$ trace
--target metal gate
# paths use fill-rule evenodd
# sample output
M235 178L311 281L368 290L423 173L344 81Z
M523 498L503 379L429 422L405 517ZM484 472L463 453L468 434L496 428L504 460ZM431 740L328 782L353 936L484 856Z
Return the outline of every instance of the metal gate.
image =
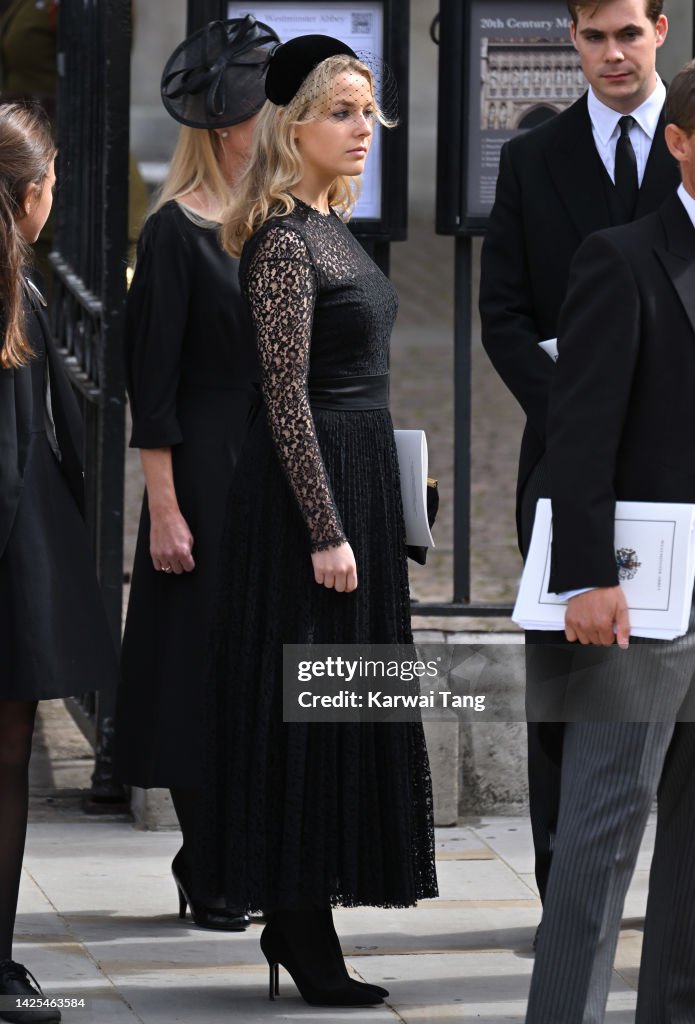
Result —
M58 24L57 99L58 186L54 211L54 243L50 258L52 277L51 325L56 343L80 403L85 429L86 514L95 563L114 644L120 647L123 592L123 546L125 395L122 341L127 262L131 20L131 0L83 0L61 4ZM95 811L126 800L125 790L113 778L114 715L115 695L93 692L67 701L74 719L95 748L95 766L87 809ZM187 31L191 31L219 15L219 0L188 0ZM100 680L93 680L97 692Z
M85 453L87 518L100 583L115 646L120 645L123 568L124 396L121 336L126 284L131 0L82 0L61 5L58 30L57 163L58 185L55 209L54 248L50 255L52 271L52 330L82 408L85 426ZM113 782L112 766L114 694L89 694L70 702L73 715L95 747L96 761L91 798L94 804L123 800L123 789Z

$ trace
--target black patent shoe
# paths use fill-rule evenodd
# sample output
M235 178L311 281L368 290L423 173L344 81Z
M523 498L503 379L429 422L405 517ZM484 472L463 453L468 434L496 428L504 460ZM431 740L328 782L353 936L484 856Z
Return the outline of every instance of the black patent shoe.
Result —
M179 918L184 919L186 915L186 907L190 908L192 920L199 927L213 930L230 931L244 931L250 923L250 918L244 909L208 906L194 901L191 897L191 886L180 851L172 863L172 873L178 891L179 901Z
M318 913L297 911L274 914L262 933L260 943L269 967L269 998L273 1001L279 994L279 965L283 966L291 976L304 1001L313 1006L358 1007L382 1005L384 1000L374 989L356 982L348 976L342 956L331 941L327 941L325 926Z
M44 995L39 984L32 974L21 964L11 960L1 960L0 965L0 997L7 1001L7 997L30 1001L28 1008L8 1009L0 1009L0 1020L14 1024L58 1024L61 1020L60 1011L54 1008L31 1007L30 1002L45 999Z

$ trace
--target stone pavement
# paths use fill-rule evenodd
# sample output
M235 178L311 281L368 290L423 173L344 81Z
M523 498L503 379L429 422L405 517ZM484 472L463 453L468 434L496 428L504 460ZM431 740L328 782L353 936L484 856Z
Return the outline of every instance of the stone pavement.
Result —
M176 895L168 866L179 845L178 832L138 832L130 821L114 817L86 818L80 811L79 797L89 781L91 751L57 700L42 704L33 761L31 817L13 956L35 972L49 995L84 998L89 1005L63 1012L65 1024L208 1024L251 1021L396 1022L403 1024L457 1024L475 1020L487 1024L521 1024L532 965L531 941L541 912L532 872L530 832L526 818L481 818L465 820L456 828L437 830L437 855L441 897L407 910L350 909L336 911L336 923L351 971L357 977L387 986L392 994L382 1008L345 1010L313 1008L304 1004L289 976L281 971L279 1001L267 1000L267 971L258 945L259 923L240 935L204 931L178 919ZM633 1020L638 961L654 822L649 828L628 899L606 1024L630 1024Z

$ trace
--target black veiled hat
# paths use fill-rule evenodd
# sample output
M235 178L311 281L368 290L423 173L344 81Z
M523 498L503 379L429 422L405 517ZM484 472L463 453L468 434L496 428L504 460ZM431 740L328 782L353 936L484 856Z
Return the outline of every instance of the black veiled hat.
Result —
M196 128L222 128L243 122L258 113L265 101L264 79L269 57L280 41L274 30L249 14L242 19L210 22L179 45L168 60L162 75L161 94L165 108L179 123Z
M265 83L265 91L267 98L277 105L283 106L290 103L309 74L323 61L332 56L346 55L357 59L357 55L351 48L337 39L323 35L303 35L295 38L277 47L272 54L268 67Z

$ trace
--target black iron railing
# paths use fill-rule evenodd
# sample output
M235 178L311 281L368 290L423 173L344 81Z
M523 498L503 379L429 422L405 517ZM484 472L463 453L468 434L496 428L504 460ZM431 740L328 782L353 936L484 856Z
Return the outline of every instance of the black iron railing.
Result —
M123 567L124 383L121 348L122 320L126 288L130 42L131 0L85 0L60 6L58 48L57 137L59 152L52 272L52 328L81 405L85 423L85 461L88 522L98 574L115 645L120 644ZM93 693L71 701L73 715L95 746L96 762L91 796L95 804L123 799L123 791L112 778L113 714L114 695ZM95 691L101 680L94 679Z

